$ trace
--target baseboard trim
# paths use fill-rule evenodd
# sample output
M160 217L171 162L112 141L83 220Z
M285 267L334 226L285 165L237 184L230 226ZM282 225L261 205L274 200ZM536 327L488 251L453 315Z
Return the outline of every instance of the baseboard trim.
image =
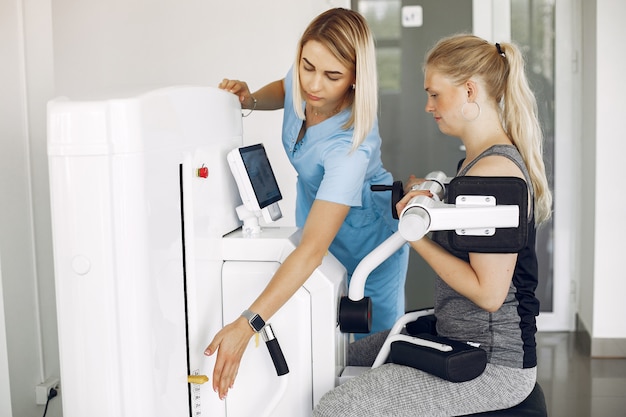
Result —
M576 317L576 344L582 353L593 358L613 359L618 358L626 358L626 338L593 338L577 314Z

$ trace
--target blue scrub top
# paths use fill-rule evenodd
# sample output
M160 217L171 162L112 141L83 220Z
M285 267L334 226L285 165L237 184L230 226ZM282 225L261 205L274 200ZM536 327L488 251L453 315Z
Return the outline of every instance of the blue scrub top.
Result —
M372 192L370 186L374 184L392 185L393 176L383 168L381 157L381 139L376 122L366 139L355 151L351 151L353 130L343 128L350 115L351 107L334 116L307 129L301 142L296 146L296 141L303 122L295 113L292 98L292 69L285 78L285 97L282 139L287 156L297 172L296 225L302 228L315 199L323 200L350 206L349 213L330 247L330 252L346 267L349 277L363 258L397 230L397 221L391 216L391 192ZM372 297L374 311L372 332L387 329L404 313L404 285L408 261L408 244L401 249L379 266L367 279L365 295Z

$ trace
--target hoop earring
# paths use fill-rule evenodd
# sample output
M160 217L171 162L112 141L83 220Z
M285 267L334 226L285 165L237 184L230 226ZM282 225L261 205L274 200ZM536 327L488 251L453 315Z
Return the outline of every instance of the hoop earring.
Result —
M471 122L475 121L479 117L481 113L481 109L478 103L474 102L465 102L462 107L461 109L461 113L462 115L465 120ZM476 106L475 115L473 118L468 118L466 114L466 105L471 104Z

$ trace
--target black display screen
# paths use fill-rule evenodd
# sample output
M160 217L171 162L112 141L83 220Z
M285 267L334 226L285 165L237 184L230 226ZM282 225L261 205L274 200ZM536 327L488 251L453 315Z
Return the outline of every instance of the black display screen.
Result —
M261 143L250 146L239 148L240 154L245 167L260 208L262 209L282 199L282 196L275 177L264 147Z

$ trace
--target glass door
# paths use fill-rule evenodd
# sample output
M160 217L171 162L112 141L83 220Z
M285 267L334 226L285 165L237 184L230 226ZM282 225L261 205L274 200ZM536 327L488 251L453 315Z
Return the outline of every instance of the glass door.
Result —
M522 48L527 61L527 74L538 100L541 121L545 136L544 160L552 190L555 183L555 145L556 85L556 0L510 0L510 2L473 0L352 0L352 8L359 11L367 18L376 38L380 93L379 123L383 142L383 162L397 180L406 180L411 173L421 177L434 170L441 170L450 175L454 174L457 162L465 155L458 140L441 134L430 116L424 112L426 96L423 90L422 62L426 52L440 37L461 32L471 32L495 42L512 40ZM555 212L554 218L539 229L537 239L537 251L539 259L540 279L537 295L541 302L540 330L569 330L573 328L573 317L571 313L570 280L567 273L562 274L559 281L555 283L555 248L569 254L569 243L554 241ZM408 310L432 306L434 272L416 253L411 253L406 288Z

